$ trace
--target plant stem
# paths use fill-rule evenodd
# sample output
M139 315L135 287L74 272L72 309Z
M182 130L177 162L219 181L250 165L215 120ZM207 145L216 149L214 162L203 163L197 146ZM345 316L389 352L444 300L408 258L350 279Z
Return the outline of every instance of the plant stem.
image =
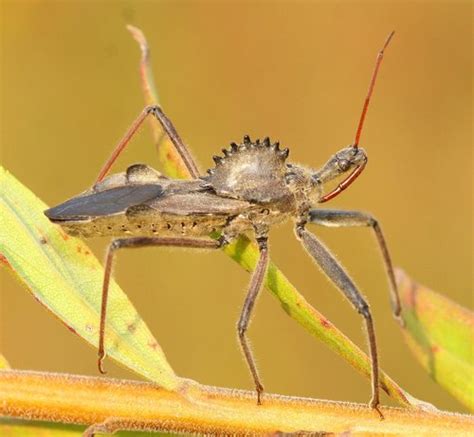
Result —
M472 416L435 411L428 411L383 407L385 420L381 421L378 414L365 405L341 402L334 402L267 394L263 397L263 405L257 407L255 392L226 389L199 385L193 381L186 381L181 392L166 391L151 383L116 379L14 370L0 370L0 415L22 419L81 424L91 426L88 431L101 432L112 432L116 430L159 430L220 435L270 435L280 432L340 432L354 431L368 433L422 435L468 435L474 432L474 421Z

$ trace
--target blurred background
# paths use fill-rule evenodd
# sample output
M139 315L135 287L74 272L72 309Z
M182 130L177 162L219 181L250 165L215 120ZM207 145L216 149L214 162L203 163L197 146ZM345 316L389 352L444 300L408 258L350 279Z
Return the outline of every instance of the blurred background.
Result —
M211 157L232 141L239 141L244 134L275 139L291 149L290 160L317 167L352 140L378 49L393 28L397 32L383 63L361 142L369 154L369 165L358 181L327 207L370 211L381 221L394 262L416 279L467 307L472 307L472 10L471 2L327 2L94 1L1 1L1 164L49 205L57 204L89 187L112 148L144 105L138 74L139 49L124 26L131 23L143 29L150 43L156 82L163 106L204 169L212 165ZM238 346L235 328L250 276L223 254L159 249L120 252L115 276L155 335L177 373L207 384L253 389L252 381ZM262 292L249 333L267 391L338 400L368 402L370 383L289 318L269 292ZM465 411L462 407L432 381L411 355L391 314L382 262L369 229L315 229L351 272L371 304L375 319L382 367L408 392L443 409ZM15 368L96 375L96 351L71 333L28 294L6 270L0 270L0 349ZM271 232L271 257L311 303L366 351L362 320L311 262L295 238L290 222ZM116 172L137 161L157 165L149 131L145 128L115 166ZM109 376L135 378L133 374L108 361ZM107 241L96 239L89 243L101 260Z

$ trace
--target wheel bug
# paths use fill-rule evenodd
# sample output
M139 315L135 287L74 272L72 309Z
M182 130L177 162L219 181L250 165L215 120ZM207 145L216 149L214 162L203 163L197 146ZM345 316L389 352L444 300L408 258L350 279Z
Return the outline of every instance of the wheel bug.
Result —
M366 325L372 368L372 397L369 405L383 417L379 409L379 368L374 326L369 306L346 271L317 237L306 229L307 224L338 227L366 226L372 228L379 244L389 281L393 314L400 320L401 307L391 261L385 240L377 220L370 215L362 212L318 209L313 206L331 200L352 184L365 168L367 156L359 143L368 107L385 50L393 36L393 31L388 37L378 54L353 143L333 155L322 168L316 170L286 162L289 152L267 138L253 142L247 135L240 144L232 143L230 149L223 149L223 156L214 156L215 167L207 170L207 175L201 176L192 156L173 125L160 106L150 106L145 108L126 133L102 168L93 187L81 194L44 212L51 221L60 225L70 234L83 237L98 236L120 237L113 240L108 248L103 282L98 355L99 370L104 374L103 361L106 355L104 345L108 290L114 256L119 249L152 246L168 246L207 249L221 248L245 232L254 231L260 256L253 274L237 327L239 340L256 387L257 403L261 404L263 387L246 335L250 317L264 278L269 259L268 232L272 225L293 218L297 237L314 260L363 317ZM137 164L131 166L124 172L106 177L114 162L149 115L155 117L171 140L192 176L192 180L178 180L168 179L147 165ZM344 174L348 175L333 189L324 195L324 185Z

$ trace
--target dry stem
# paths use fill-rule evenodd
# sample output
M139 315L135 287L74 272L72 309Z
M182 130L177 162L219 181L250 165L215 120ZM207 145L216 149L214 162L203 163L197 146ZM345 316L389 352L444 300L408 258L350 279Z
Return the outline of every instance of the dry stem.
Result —
M180 392L169 392L152 383L104 378L12 370L0 370L0 415L22 419L89 425L93 431L135 430L161 430L204 434L227 435L273 435L279 432L330 432L334 433L351 432L417 435L474 435L474 422L472 416L441 412L383 407L384 421L380 420L378 414L365 405L317 400L266 394L262 406L256 406L255 393L204 386L189 380Z

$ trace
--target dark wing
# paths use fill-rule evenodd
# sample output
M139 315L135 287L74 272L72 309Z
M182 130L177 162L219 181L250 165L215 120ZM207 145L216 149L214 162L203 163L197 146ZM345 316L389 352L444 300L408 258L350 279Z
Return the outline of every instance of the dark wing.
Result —
M142 184L117 187L99 192L93 192L80 196L75 197L59 205L45 211L45 215L52 221L86 220L95 217L111 215L125 212L127 208L143 203L155 198L162 196L164 191L162 186L158 184Z
M140 205L133 206L127 209L127 218L132 219L147 214L167 214L180 216L201 215L235 215L245 212L254 206L248 202L235 199L224 198L212 193L200 192L194 192L183 194L175 194L168 196L154 198Z

